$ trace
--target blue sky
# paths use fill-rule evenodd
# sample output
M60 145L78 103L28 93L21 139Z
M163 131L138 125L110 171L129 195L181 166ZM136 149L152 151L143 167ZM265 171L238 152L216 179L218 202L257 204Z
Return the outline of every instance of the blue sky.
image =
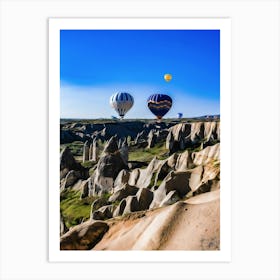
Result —
M168 94L173 100L173 106L164 118L176 117L178 112L182 112L185 117L197 116L220 113L220 35L219 30L60 30L60 48L61 118L99 118L117 116L116 112L109 106L109 97L117 91L125 91L133 95L135 101L134 105L127 114L125 118L154 118L146 104L147 99L151 94L158 93ZM163 79L164 73L171 73L173 77L172 81L168 83Z

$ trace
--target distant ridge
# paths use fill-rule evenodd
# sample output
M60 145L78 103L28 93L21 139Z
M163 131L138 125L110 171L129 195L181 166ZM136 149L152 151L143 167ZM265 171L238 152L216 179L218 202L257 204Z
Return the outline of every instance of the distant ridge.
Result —
M115 116L111 116L111 118L67 118L60 118L61 123L62 122L66 122L77 121L77 122L84 121L116 121L120 120L116 117ZM217 115L206 115L194 117L185 117L180 119L181 121L184 120L206 120L204 119L213 120L219 120L220 118L220 114L215 114ZM156 119L154 118L127 118L123 120L123 122L128 121L151 121ZM164 118L163 121L178 120L178 118L174 117L175 118L169 117L171 118Z
M211 120L209 119L218 120L220 119L220 114L216 114L218 115L206 115L197 117L193 117L190 119L208 119Z

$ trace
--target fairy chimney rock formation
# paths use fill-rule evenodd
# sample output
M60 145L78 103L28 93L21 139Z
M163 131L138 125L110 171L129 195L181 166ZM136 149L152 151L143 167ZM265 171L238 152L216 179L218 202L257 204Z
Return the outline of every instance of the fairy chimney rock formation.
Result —
M89 141L87 141L84 143L83 150L83 162L85 162L89 160L89 154L90 146Z
M96 138L94 138L92 143L91 145L91 149L90 160L96 162L98 161L98 144Z

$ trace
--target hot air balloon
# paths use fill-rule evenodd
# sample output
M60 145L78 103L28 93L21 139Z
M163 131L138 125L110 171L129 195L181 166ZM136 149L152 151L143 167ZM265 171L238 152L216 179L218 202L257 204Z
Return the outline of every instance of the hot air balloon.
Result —
M172 79L172 75L170 74L166 74L165 73L164 78L166 82L170 82Z
M183 115L183 113L177 113L177 118L181 119Z
M121 118L123 118L126 113L130 110L134 103L134 101L133 97L129 93L123 92L117 92L117 93L111 96L110 99L110 103L111 107L115 109Z
M148 107L153 114L158 118L156 119L161 119L170 109L172 105L172 100L170 96L163 94L156 94L152 95L148 98L147 103Z

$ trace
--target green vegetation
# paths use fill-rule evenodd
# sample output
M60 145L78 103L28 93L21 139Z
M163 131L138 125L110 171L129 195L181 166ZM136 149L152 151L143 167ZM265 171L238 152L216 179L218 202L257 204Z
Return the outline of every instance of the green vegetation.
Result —
M82 156L83 152L83 147L84 143L81 141L73 141L75 142L65 144L61 144L60 147L60 151L61 151L66 147L68 147L73 155L76 156Z
M216 160L211 161L213 162L213 166L219 168L220 168L220 161L216 159Z
M198 152L201 151L201 144L200 142L199 146L196 147L186 148L186 150L180 151L178 151L178 153L182 153L186 151L187 150L192 153L194 152Z
M89 169L95 166L96 164L96 162L90 161L86 161L80 164L82 165L82 166L86 168L90 168Z
M158 179L155 185L156 189L159 187L163 180L164 179Z
M95 167L90 168L88 172L89 172L89 176L92 176L94 172L96 169L97 165L93 166Z
M152 148L148 149L146 148L130 147L129 154L129 160L131 161L135 161L150 162L156 155L158 159L165 159L169 156L168 151L165 147L165 143L158 143Z
M163 179L159 179L155 177L157 177L157 173L155 172L154 172L151 179L150 183L148 187L149 188L155 187L157 189L160 185L162 183Z
M82 199L80 198L81 192L67 189L62 191L60 195L60 209L65 225L69 228L78 224L90 218L91 206L94 200L101 198L108 202L109 196L110 198L110 193L105 193L100 196L87 197ZM118 206L119 202L118 201L113 204ZM99 208L98 204L96 208Z
M63 218L67 227L69 228L76 225L89 218L90 216L90 211L92 202L97 198L95 197L89 197L82 199L80 199L80 192L78 191L69 190L65 190L61 193L60 198L60 208L62 215Z

